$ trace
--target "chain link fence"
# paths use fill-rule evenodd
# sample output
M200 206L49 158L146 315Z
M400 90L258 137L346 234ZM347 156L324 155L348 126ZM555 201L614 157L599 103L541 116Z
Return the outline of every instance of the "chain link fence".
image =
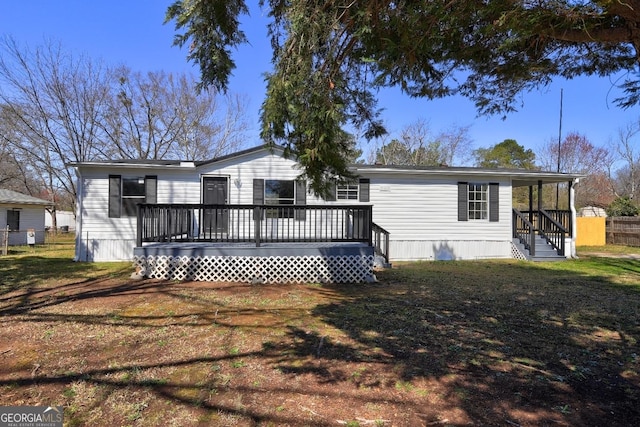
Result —
M59 243L72 242L74 238L73 233L70 233L68 227L61 228L57 230L45 229L38 229L10 230L8 226L5 228L0 229L0 255L5 256L14 251L22 252L27 248L48 248Z

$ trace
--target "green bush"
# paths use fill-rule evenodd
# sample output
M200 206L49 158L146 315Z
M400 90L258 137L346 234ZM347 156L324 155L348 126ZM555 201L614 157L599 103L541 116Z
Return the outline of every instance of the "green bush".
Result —
M639 212L639 208L634 204L633 200L628 197L620 197L615 200L606 208L606 212L608 216L636 216Z

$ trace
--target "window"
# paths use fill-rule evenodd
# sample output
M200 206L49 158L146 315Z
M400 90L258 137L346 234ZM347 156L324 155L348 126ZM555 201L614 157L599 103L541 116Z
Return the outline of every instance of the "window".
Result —
M137 216L137 204L144 203L152 204L157 203L157 176L150 176L130 178L124 178L118 175L109 175L109 217L113 218Z
M368 179L362 178L356 181L348 182L336 183L332 191L327 196L325 200L329 201L344 200L350 200L368 203L369 202L370 186L370 180Z
M280 180L265 180L265 204L294 204L295 200L294 194L294 181Z
M305 181L301 180L275 180L253 179L253 201L254 205L291 205L302 206L306 205L306 196L307 190ZM295 220L302 221L306 218L306 209L282 208L278 209L267 209L266 213L268 218L295 218ZM256 210L254 213L254 220L261 219L256 214L262 210Z
M123 216L136 216L137 212L136 204L145 203L145 183L144 178L122 178L122 212Z
M468 220L484 220L488 219L488 184L472 184L470 183L468 187Z
M294 181L284 180L264 180L264 205L295 205L295 185ZM268 218L289 218L293 217L293 209L280 208L278 209L270 209L266 212Z
M499 222L499 183L474 183L458 182L458 221L481 220L488 220L491 222Z
M18 210L8 210L7 213L7 226L9 227L9 231L19 231L20 227L20 211Z
M359 200L359 185L356 181L356 183L338 184L336 187L336 200Z

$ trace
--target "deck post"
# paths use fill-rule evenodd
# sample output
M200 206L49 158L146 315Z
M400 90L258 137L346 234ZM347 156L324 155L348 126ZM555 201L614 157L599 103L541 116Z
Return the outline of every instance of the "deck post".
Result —
M536 234L536 228L532 226L530 229L529 234L530 245L529 252L531 256L535 256L536 254L536 238L535 240Z
M528 189L529 189L529 206L528 219L530 223L533 223L534 222L533 215L533 186L530 185Z
M254 209L254 232L256 247L260 247L261 241L261 220L263 212L262 211L262 207L258 206L257 205Z
M542 212L541 214L542 206L542 191L543 185L541 180L538 181L537 194L538 199L537 202L537 230L541 230L542 228Z
M136 241L136 246L141 247L142 245L143 226L142 209L140 205L139 204L136 206L137 210L137 222L136 226L137 230Z
M372 210L371 206L367 206L367 228L368 244L369 246L373 246L373 229L372 225L373 221L372 216Z

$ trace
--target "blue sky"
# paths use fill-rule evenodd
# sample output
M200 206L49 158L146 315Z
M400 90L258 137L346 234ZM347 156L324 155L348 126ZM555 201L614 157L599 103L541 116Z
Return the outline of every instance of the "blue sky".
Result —
M109 65L126 65L137 71L160 71L198 74L198 69L186 61L186 51L172 46L174 31L173 24L163 25L165 10L172 1L156 0L57 0L23 0L3 2L0 18L0 34L13 36L18 42L35 47L50 39L61 43L63 48L74 53L83 53L96 60L100 59ZM555 81L550 87L522 96L523 108L503 120L498 117L477 117L473 104L464 98L455 97L439 100L411 99L396 90L386 90L380 93L380 106L385 109L384 116L385 124L392 135L398 133L405 125L423 119L437 132L456 125L471 125L470 132L475 148L491 146L508 138L514 139L527 148L537 151L542 144L558 138L560 101L560 91L563 90L563 136L572 131L586 135L593 144L602 146L616 139L618 129L640 118L640 108L620 110L611 102L621 94L614 87L613 78L581 78L570 81ZM249 121L254 124L246 147L258 145L258 115L265 91L263 75L270 67L271 52L266 33L267 19L254 0L248 0L251 8L251 17L245 20L243 28L248 35L251 45L241 48L235 55L237 67L231 80L230 91L246 95L249 102ZM373 145L362 144L366 153Z

